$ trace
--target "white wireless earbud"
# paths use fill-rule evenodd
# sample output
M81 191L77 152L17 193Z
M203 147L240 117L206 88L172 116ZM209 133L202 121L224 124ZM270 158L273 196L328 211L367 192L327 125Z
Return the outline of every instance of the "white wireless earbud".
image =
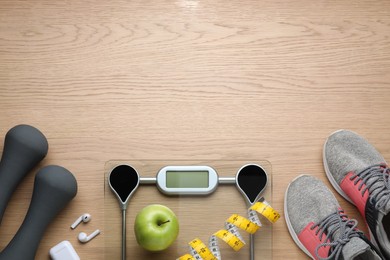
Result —
M98 230L100 229L96 230L91 234L89 236L84 232L79 233L78 238L80 242L85 243L89 241L95 237L99 234L100 234L100 230Z
M74 229L82 222L86 223L90 221L91 219L91 215L87 213L85 214L84 214L77 219L71 226L72 229Z

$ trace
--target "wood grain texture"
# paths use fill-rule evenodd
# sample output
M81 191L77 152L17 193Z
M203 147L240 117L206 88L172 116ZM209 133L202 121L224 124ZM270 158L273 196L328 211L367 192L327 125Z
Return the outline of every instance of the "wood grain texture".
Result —
M283 212L283 195L290 180L302 173L314 174L328 185L322 165L322 146L329 133L341 128L352 129L369 139L389 161L390 155L390 2L367 0L353 2L344 0L314 1L195 0L157 1L132 0L94 1L22 0L18 1L0 0L0 132L3 136L9 128L20 123L32 124L42 130L48 138L50 146L49 156L39 165L58 164L65 166L75 174L79 184L79 191L76 198L49 227L38 251L37 259L48 259L48 248L65 239L71 240L82 259L104 259L104 233L86 246L79 244L76 238L79 231L91 232L104 226L104 164L110 160L153 159L248 159L268 160L272 165L274 185L274 206ZM29 205L33 180L33 173L16 191L8 208L0 230L0 244L3 249L19 226ZM284 221L279 221L273 228L273 259L301 259L305 257L290 238ZM68 226L84 212L92 213L94 220L73 232ZM361 219L353 207L337 196L341 204L351 216Z

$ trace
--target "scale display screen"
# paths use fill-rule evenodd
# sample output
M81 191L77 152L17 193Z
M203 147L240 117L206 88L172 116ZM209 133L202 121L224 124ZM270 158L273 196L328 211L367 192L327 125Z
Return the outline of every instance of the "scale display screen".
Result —
M208 166L202 166L196 165L194 166L189 165L185 166L166 166L161 169L158 173L156 177L156 184L160 191L167 195L206 195L211 193L217 188L218 182L218 176L215 170Z
M209 171L166 171L166 187L169 188L208 188L209 186Z

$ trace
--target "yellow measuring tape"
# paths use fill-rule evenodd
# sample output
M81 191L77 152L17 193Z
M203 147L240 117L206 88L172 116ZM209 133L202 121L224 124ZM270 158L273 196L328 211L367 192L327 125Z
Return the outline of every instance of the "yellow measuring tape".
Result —
M214 233L209 240L209 247L206 246L201 240L197 238L189 242L190 252L176 259L179 260L221 260L221 256L218 244L218 238L222 240L234 250L238 251L246 244L238 230L239 228L253 235L262 225L258 217L257 212L273 223L274 223L280 218L280 214L275 210L262 198L260 200L251 206L248 210L248 219L237 214L232 215L225 221L225 229L222 229Z

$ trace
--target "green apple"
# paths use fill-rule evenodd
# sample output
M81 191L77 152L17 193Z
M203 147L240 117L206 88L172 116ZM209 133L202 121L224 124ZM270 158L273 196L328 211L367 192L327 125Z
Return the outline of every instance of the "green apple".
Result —
M134 226L134 230L137 242L141 246L145 249L151 251L161 251L169 247L176 239L178 235L179 231L179 223L177 218L173 211L167 207L163 205L157 204L153 204L143 208L137 215L135 221Z

